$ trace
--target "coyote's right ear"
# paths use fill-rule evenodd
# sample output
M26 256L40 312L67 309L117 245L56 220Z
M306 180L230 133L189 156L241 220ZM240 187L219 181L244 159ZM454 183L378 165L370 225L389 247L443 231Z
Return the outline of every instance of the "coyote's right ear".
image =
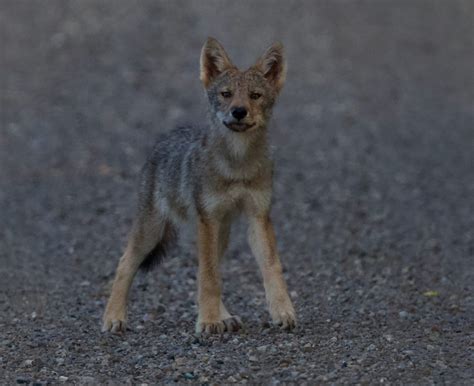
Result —
M226 70L234 67L223 47L216 39L209 37L202 48L200 62L200 78L203 83L205 88L208 88L209 86L215 78Z

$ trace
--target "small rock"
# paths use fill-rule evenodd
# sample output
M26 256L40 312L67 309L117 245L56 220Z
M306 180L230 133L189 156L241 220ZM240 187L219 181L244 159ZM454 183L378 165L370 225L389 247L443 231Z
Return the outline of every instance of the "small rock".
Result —
M384 337L388 342L392 342L393 340L393 336L389 334L385 334Z
M444 370L448 368L448 367L445 363L440 360L438 360L435 362L437 366L438 367Z
M155 312L159 314L164 314L162 313L166 312L166 307L164 305L160 304L155 307Z
M400 311L399 313L399 317L402 319L407 319L409 317L409 313L408 312L403 310L404 311Z
M228 382L231 383L236 383L237 381L237 379L232 376L229 376L227 379Z
M193 372L187 372L185 373L184 374L184 378L191 380L195 379L195 376Z
M250 362L258 362L258 358L255 356L249 356L249 358L248 358Z
M303 347L303 351L305 352L309 352L311 351L312 345L310 343L306 343Z
M33 365L34 360L30 359L26 360L25 359L24 364L25 366L29 367Z
M372 344L367 347L367 351L374 351L376 348L375 344Z
M64 382L68 381L69 378L66 376L59 376L59 380L60 382Z
M335 337L331 337L330 340L330 342L333 343L337 342L337 337L333 336Z

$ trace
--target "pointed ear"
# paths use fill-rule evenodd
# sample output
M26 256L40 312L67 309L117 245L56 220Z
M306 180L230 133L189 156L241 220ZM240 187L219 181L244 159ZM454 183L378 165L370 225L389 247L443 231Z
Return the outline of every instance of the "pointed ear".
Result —
M216 39L209 37L202 48L200 62L200 78L203 83L205 88L208 88L209 86L215 78L225 71L231 68L235 68L221 44Z
M278 93L283 86L286 76L286 62L284 56L284 52L282 43L277 42L267 49L267 51L260 57L255 66L259 70L263 73L265 77L275 88Z

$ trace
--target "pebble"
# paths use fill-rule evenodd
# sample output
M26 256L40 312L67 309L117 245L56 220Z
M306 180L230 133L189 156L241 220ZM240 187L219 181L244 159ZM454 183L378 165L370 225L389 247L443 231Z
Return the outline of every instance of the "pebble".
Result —
M257 347L257 351L262 352L266 351L267 350L267 346L264 345L262 346Z
M184 375L185 378L191 380L195 379L196 377L193 372L186 372Z
M400 311L399 313L399 317L403 319L407 319L409 317L409 313L408 312L403 310L404 311Z
M59 380L60 382L64 382L68 381L69 378L66 376L59 376Z
M437 366L438 367L444 370L448 368L448 367L445 363L440 360L438 360L435 362Z
M250 362L258 362L258 358L255 356L249 356L249 358L248 358Z

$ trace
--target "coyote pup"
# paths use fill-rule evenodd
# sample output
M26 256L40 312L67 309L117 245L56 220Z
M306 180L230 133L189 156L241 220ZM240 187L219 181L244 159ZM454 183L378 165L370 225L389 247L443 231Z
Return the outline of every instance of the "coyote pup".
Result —
M269 310L274 323L287 330L293 329L296 324L295 312L283 277L273 228L269 215L272 190L272 163L267 142L267 126L275 100L284 83L286 70L282 45L277 43L270 47L254 66L242 72L235 67L218 41L209 37L202 49L200 61L200 78L206 90L209 103L210 125L204 129L184 128L172 131L158 142L142 171L138 210L125 252L121 258L103 319L103 330L118 333L125 331L128 292L138 268L147 267L163 257L166 247L172 241L177 223L193 217L197 219L199 265L198 276L198 300L199 310L196 326L196 333L220 333L238 330L242 325L240 318L229 313L221 298L221 281L218 266L228 244L231 221L237 213L242 212L249 218L248 240L262 273Z

